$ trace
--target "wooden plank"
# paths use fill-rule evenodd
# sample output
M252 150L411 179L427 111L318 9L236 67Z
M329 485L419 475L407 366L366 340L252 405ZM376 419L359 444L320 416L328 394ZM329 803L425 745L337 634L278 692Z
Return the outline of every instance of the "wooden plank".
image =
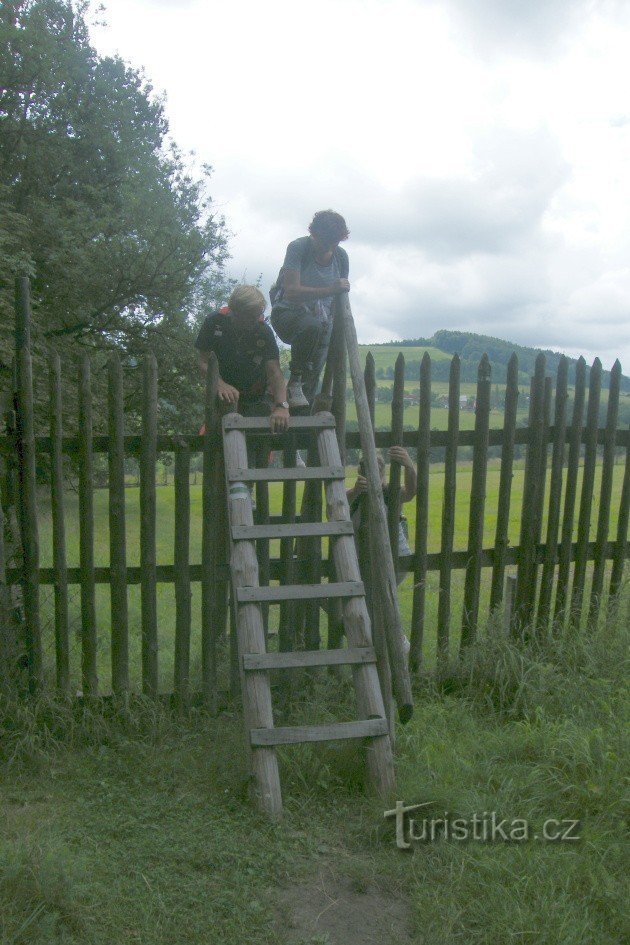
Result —
M476 439L473 454L469 519L468 546L469 561L466 571L460 649L472 644L476 640L479 611L480 582L481 574L481 555L483 548L483 539L487 473L491 370L488 355L484 354L479 364L476 397L475 427Z
M595 472L597 459L597 434L601 388L602 365L599 359L595 358L589 374L589 390L586 427L586 438L582 484L576 541L577 548L573 576L571 599L571 616L574 623L579 623L582 609L586 571L587 551L590 533Z
M375 394L376 390L375 363L372 353L368 352L366 356L366 361L364 371L364 382L365 386L371 425L373 430L375 426ZM388 441L391 436L391 431L389 434Z
M60 358L57 352L51 352L49 362L50 434L52 447L50 472L51 484L52 538L53 564L56 578L54 592L56 686L61 693L68 694L70 683L69 607L68 594L64 502L64 489L65 481L63 465L62 440L62 403Z
M255 525L250 527L238 526L232 526L232 540L253 540L262 538L273 539L278 539L296 537L317 536L321 537L354 534L354 529L351 521L341 521L337 522L307 522L280 524Z
M157 452L170 452L175 453L186 444L192 453L203 451L204 436L195 434L159 435L157 439ZM139 455L141 448L141 436L129 433L124 439L126 453L133 456ZM502 447L505 439L503 427L496 427L489 430L489 447ZM93 453L107 453L109 449L109 436L96 434L93 438ZM77 436L68 435L63 437L63 454L76 455L79 449ZM377 430L374 434L376 448L388 448L391 444L391 432L387 430ZM448 440L448 430L432 430L431 435L431 447L445 447ZM285 449L289 434L269 434L267 439L274 449ZM0 434L0 453L10 455L14 452L15 444L13 437ZM474 446L474 430L459 430L458 447ZM35 437L35 447L37 452L50 453L52 447L49 435ZM358 431L346 431L346 449L357 449L361 447L360 435ZM530 437L529 430L525 427L516 429L514 436L514 445L528 445ZM405 430L403 434L403 446L408 447L415 447L417 431ZM630 432L625 428L617 433L617 445L625 448L630 441ZM601 427L598 431L598 445L604 445L605 437L605 429ZM298 433L300 449L304 448L301 442L308 436L308 432ZM551 426L548 435L553 438L554 430Z
M272 467L266 468L253 468L228 470L228 481L233 482L273 482L318 480L339 479L345 479L345 470L343 466L331 467L315 466L311 467L277 468Z
M546 375L545 380L543 403L543 424L541 433L540 460L536 498L535 519L535 534L537 544L541 540L548 467L548 451L552 394L552 378Z
M595 543L596 547L592 581L590 604L590 620L595 626L603 592L605 563L604 550L608 541L616 442L616 432L618 419L621 370L621 363L616 359L611 371L608 398L606 426L606 440L603 451L602 470L597 528Z
M115 352L109 360L108 371L108 419L111 448L108 457L109 485L109 532L111 583L110 589L111 611L111 647L112 689L116 695L124 697L129 691L129 655L127 573L125 495L123 385L122 370L119 357Z
M554 422L554 432L551 471L545 557L543 566L536 624L539 632L546 633L550 617L554 575L557 559L558 537L560 522L564 454L566 431L566 418L568 371L568 360L563 354L558 364L555 393Z
M157 565L156 574L158 583L173 584L176 576L174 565ZM453 571L465 570L468 562L468 553L466 549L452 552L451 565ZM54 569L50 567L39 568L39 583L43 586L53 586L55 578ZM442 565L442 556L440 552L427 554L427 571L438 572ZM94 569L95 584L110 584L111 578L109 567L98 567ZM618 540L606 542L605 559L614 563L620 553ZM137 566L127 566L127 582L129 586L141 584L141 568ZM282 579L284 561L277 558L270 561L270 575L272 580ZM495 557L494 548L489 547L482 550L481 558L482 568L493 568ZM9 567L7 571L7 584L12 585L20 584L22 576L22 568ZM521 548L517 545L508 549L505 560L506 565L516 565L521 555ZM80 583L80 569L76 567L67 567L68 585L76 585ZM414 570L416 558L414 554L400 557L400 565L407 570ZM191 582L200 582L202 578L202 566L194 563L191 567ZM535 551L536 563L543 564L546 545L538 544ZM587 545L587 561L594 560L595 550L595 541ZM626 541L623 546L623 563L630 558L630 547ZM219 568L219 575L222 580L229 580L229 571L227 567ZM569 549L569 562L575 561L576 543ZM327 562L323 563L322 570L325 577L327 573ZM620 512L624 509L622 504Z
M86 353L82 358L79 370L79 435L81 443L79 475L79 509L81 614L82 670L82 682L83 696L95 698L98 694L97 657L97 625L95 595L94 554L93 468L92 439L92 401L89 357Z
M545 357L541 352L536 358L534 375L531 380L530 395L529 425L531 432L531 440L528 446L525 467L520 539L521 557L518 565L513 627L515 634L528 633L530 629L536 592L536 563L535 558L537 538L538 518L536 512L539 500L539 482L544 424L545 389Z
M390 463L389 490L387 508L387 517L390 545L394 570L398 573L398 543L401 505L401 467L399 463ZM395 363L393 391L391 409L391 436L392 446L402 446L404 415L405 359L401 352L397 357Z
M451 564L454 538L458 434L459 430L460 360L456 353L451 362L449 376L448 411L448 428L449 438L446 448L444 474L444 496L442 514L441 539L441 561L439 585L437 635L437 659L439 671L443 671L448 663L451 608Z
M314 430L324 428L333 428L335 424L334 418L329 412L305 416L292 416L289 421L289 430ZM262 417L244 417L235 413L229 413L223 420L223 430L232 430L236 429L246 431L269 430L269 419Z
M346 417L347 403L346 399L347 381L347 360L343 322L343 314L335 300L333 305L334 313L333 331L331 337L331 348L334 354L332 400L331 411L335 419L335 426L341 462L344 467L346 463Z
M422 666L426 597L427 547L429 520L429 487L431 432L430 428L431 416L431 360L429 354L425 351L420 366L420 382L419 413L416 449L417 453L416 525L415 534L415 562L409 662L411 672L417 673Z
M217 404L217 392L219 376L218 362L215 353L211 352L208 359L205 393L205 408L204 412L205 432L203 444L202 519L201 640L201 672L205 706L213 715L217 710L216 605L218 593L217 588L217 561L219 550L216 523L218 512L217 503L220 499L215 490L217 477L216 464L223 460L219 433L219 418Z
M516 421L519 391L518 382L518 358L514 352L508 361L505 395L504 418L504 435L502 445L499 488L495 537L495 556L492 574L490 598L490 607L491 613L502 604L506 559L509 541L508 536L512 485ZM487 441L490 442L490 433Z
M329 650L297 651L281 653L243 654L243 667L245 671L258 670L275 670L295 668L333 666L331 665L349 665L369 663L375 663L376 659L374 647L353 647Z
M614 604L622 584L624 569L626 558L630 556L630 546L628 542L628 532L630 512L630 437L626 447L625 468L618 517L617 535L614 545L613 559L609 591L609 606Z
M301 576L304 583L311 585L320 585L323 569L321 539L319 536L311 536L297 540L298 558L303 558L304 564ZM297 622L300 626L302 619L304 624L304 642L307 649L314 650L320 647L320 604L315 598L305 598L296 608ZM303 492L302 518L314 522L321 522L323 504L322 497L322 482L318 479L307 481ZM320 462L316 439L312 439L309 445L307 456L307 466L314 467Z
M252 785L258 807L272 819L279 819L282 813L282 801L277 758L274 749L261 746L249 751L249 762L253 776ZM255 729L268 729L273 727L273 714L268 674L262 673L245 673L240 671L244 721L248 750L250 743L250 730ZM264 628L259 603L239 603L237 614L238 650L240 654L261 654L265 652ZM253 542L233 543L231 558L232 591L236 599L240 583L252 588L258 584L258 564ZM228 488L227 496L230 526L253 526L253 517L251 497ZM243 467L247 465L247 448L244 434L239 430L227 430L224 434L224 446L226 467Z
M155 697L158 692L158 643L156 575L156 467L157 405L157 366L154 354L149 352L144 362L143 375L142 433L143 443L140 459L140 563L142 571L141 590L142 688L144 695Z
M576 498L585 398L586 364L584 357L580 357L577 362L575 372L574 402L569 440L569 450L567 464L567 472L560 547L558 554L558 570L556 596L554 608L554 623L558 628L563 624L568 593Z
M190 701L190 653L191 619L190 550L190 453L183 451L176 454L174 476L175 510L174 563L176 573L175 584L175 611L174 682L174 691L177 705L180 711L187 711Z
M296 514L296 481L284 481L283 486L282 511L282 524L278 526L263 526L267 530L271 527L280 528L281 532L280 558L282 571L281 576L281 583L289 585L295 583L294 543L293 538L297 535ZM292 601L285 601L280 604L279 627L279 650L284 651L293 650L294 618L295 607ZM285 467L295 466L297 454L295 447L295 437L292 437L288 448L284 450L283 459ZM238 527L233 526L232 531L233 540L237 538L234 529ZM290 688L290 680L286 680L286 687L287 693Z
M343 313L346 342L356 408L368 489L368 495L371 544L374 553L373 560L378 560L380 566L373 569L374 592L380 606L386 637L392 677L393 689L398 708L399 719L404 725L413 715L413 695L404 644L404 637L398 599L396 577L392 560L382 488L366 391L360 362L356 330L347 293L338 298L338 305Z
M335 583L268 586L241 586L237 587L237 599L239 603L264 602L278 602L284 600L318 600L322 599L364 596L365 590L362 581L344 581Z
M251 746L269 746L364 738L374 738L388 734L387 719L381 718L344 723L335 723L327 725L282 727L257 729L251 731Z

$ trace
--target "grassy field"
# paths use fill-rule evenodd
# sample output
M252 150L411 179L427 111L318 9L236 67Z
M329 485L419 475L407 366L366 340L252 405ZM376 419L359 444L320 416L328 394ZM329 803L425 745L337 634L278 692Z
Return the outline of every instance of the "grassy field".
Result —
M214 720L199 714L181 722L146 704L119 718L42 702L34 707L5 704L0 719L0 941L5 945L352 945L504 945L617 945L624 940L624 910L628 897L622 814L628 716L624 669L628 624L622 613L595 632L572 634L538 648L516 648L491 631L441 690L426 682L416 692L416 715L397 737L398 798L421 805L425 817L518 819L527 823L527 841L457 841L438 831L434 840L401 852L395 845L393 821L384 819L382 805L365 793L358 746L298 746L281 756L285 817L280 825L268 825L247 803L241 718L230 710ZM312 717L314 707L334 706L334 717L350 710L347 684L327 678L303 692L304 700L292 707L296 721ZM550 819L559 824L580 839L562 842L542 838Z
M171 585L158 585L160 684L165 691L172 688L173 662L174 590ZM173 480L157 489L157 560L159 564L172 564L175 526ZM109 689L110 667L110 604L108 586L100 585L97 589L99 672L102 688ZM463 463L458 466L456 506L455 549L465 549L467 542L472 465ZM441 514L443 498L443 465L431 465L428 545L429 551L439 551L441 540ZM95 566L108 566L109 559L108 494L106 489L97 489L94 497L95 519ZM131 487L126 490L126 509L128 564L139 565L139 532L140 526L139 489ZM133 680L138 684L140 671L140 591L136 585L129 588L130 663ZM488 474L484 540L486 547L494 544L500 469L499 461L490 461ZM66 497L68 566L79 566L78 495L70 491ZM433 664L437 610L438 573L430 572L427 583L427 614L426 653L428 666ZM191 562L200 563L202 526L201 476L195 485L191 485ZM71 657L73 684L80 688L80 659L79 642L80 610L79 591L76 585L71 587L72 651ZM509 537L511 544L518 544L522 506L523 466L520 461L514 470ZM54 652L53 610L53 587L45 587L42 592L46 662L51 669ZM200 596L198 584L193 584L192 667L193 685L199 685ZM458 570L453 576L451 632L455 641L460 627L464 573ZM41 509L41 566L52 566L50 508L43 501ZM400 603L404 626L409 628L413 593L412 578L410 574L400 587ZM623 471L621 464L615 467L610 535L615 535ZM270 489L270 504L272 515L281 511L281 486L275 483ZM484 570L482 576L481 613L488 609L490 571ZM415 533L415 505L414 501L405 506L411 547ZM601 470L598 466L595 484L591 537L594 538ZM356 474L354 469L348 469L347 486L352 486ZM272 543L271 550L274 557L279 554L278 543ZM272 626L276 624L277 610L272 608Z

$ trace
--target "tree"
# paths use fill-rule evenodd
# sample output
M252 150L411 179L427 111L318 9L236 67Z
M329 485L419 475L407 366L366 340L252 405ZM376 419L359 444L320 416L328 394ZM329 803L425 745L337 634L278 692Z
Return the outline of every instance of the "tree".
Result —
M25 271L31 276L34 302L33 344L39 399L45 396L44 358L49 344L61 350L70 377L74 373L76 356L86 348L94 354L94 384L104 386L106 353L117 349L125 365L133 367L150 347L158 356L162 421L172 426L197 423L199 398L193 354L194 333L204 312L226 294L229 286L224 273L227 251L224 221L215 214L207 190L210 167L197 179L187 172L182 155L169 140L163 104L144 77L118 58L100 58L90 44L86 19L90 4L73 0L12 0L0 8L0 115L3 131L0 141L0 275L3 290L0 305L0 384L7 381L12 351L12 275ZM134 371L127 392L131 421L138 405L139 371ZM95 398L95 422L102 421L105 397Z

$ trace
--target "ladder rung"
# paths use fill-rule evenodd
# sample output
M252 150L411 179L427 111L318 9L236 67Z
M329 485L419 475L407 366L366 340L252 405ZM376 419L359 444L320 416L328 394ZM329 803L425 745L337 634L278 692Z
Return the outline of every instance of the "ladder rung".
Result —
M322 666L363 664L377 662L373 646L329 650L298 651L277 653L249 654L243 654L243 670L267 670Z
M278 602L287 600L340 598L364 596L365 592L363 582L341 582L336 583L288 585L272 586L249 586L236 588L237 598L238 603Z
M252 729L250 733L252 746L268 746L306 742L331 741L336 740L382 736L388 734L388 725L386 719L378 718L345 723L336 723L327 725L307 726L300 726Z
M238 429L243 430L260 430L269 429L269 417L243 417L238 414L227 414L222 421L224 430ZM335 428L335 418L330 414L324 413L308 416L290 417L288 430L303 429Z
M354 534L354 528L351 521L329 521L327 522L311 522L283 524L270 524L250 526L236 525L232 526L232 540L278 539L292 537L323 537L327 536L350 535Z
M345 479L345 469L339 465L334 467L278 467L237 469L229 471L228 478L230 482L249 481L261 481L272 482L310 480L322 480Z

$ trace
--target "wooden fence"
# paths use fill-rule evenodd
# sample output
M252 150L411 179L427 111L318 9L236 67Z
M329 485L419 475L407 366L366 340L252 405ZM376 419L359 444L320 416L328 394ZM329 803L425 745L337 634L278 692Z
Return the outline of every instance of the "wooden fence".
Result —
M82 693L88 697L98 695L96 585L109 584L111 599L111 691L124 696L130 690L128 586L141 586L142 690L148 697L158 694L157 585L165 582L175 586L175 648L173 693L182 705L190 701L191 583L201 582L201 684L204 703L212 709L217 705L217 639L225 627L227 572L221 536L225 528L213 377L208 380L205 435L162 436L158 431L157 365L152 355L145 360L141 436L124 434L123 379L119 358L114 354L109 362L108 434L92 435L90 360L84 356L78 375L79 427L76 436L63 435L60 359L51 354L49 436L35 436L28 320L18 318L15 411L8 414L6 433L0 437L0 455L6 467L1 489L5 523L15 513L13 536L21 557L20 566L7 566L6 540L0 528L0 627L6 672L8 626L16 614L8 591L20 587L26 653L23 659L32 692L41 688L44 677L40 615L40 587L53 585L56 688L70 691L69 585L80 586ZM545 374L545 355L539 355L531 384L527 427L517 427L518 363L514 354L508 366L502 428L490 428L491 366L485 354L479 365L474 430L460 431L460 361L452 357L448 387L448 422L446 431L431 430L431 360L426 353L421 363L417 430L403 430L404 359L399 355L394 381L391 430L375 432L378 448L400 443L415 451L418 471L414 552L397 563L414 574L410 666L420 670L425 646L428 572L439 572L436 633L438 666L446 666L451 649L452 572L466 571L459 648L471 645L488 616L479 612L482 569L491 569L489 610L501 609L507 566L517 566L513 626L532 634L547 632L554 623L587 611L595 617L604 598L611 600L619 591L628 554L628 516L630 501L630 430L618 428L621 368L617 361L612 369L605 426L599 429L602 366L597 358L588 373L583 358L577 364L572 414L568 416L567 361L561 359L554 385ZM176 521L173 565L160 564L156 556L156 464L158 452L173 452ZM94 566L94 456L99 452L108 456L110 566ZM79 469L80 567L67 567L63 454L73 454ZM140 470L140 566L127 565L124 457L136 456ZM40 567L36 455L49 454L53 567ZM454 551L457 453L464 447L473 447L467 548ZM440 552L428 553L430 450L444 449ZM203 455L203 512L201 561L190 561L190 462L195 452ZM483 547L488 449L500 448L500 477L493 546ZM508 539L515 447L526 447L519 544L511 547ZM280 558L269 557L269 542L260 541L261 572L271 580L285 579L299 564L283 540ZM615 535L610 533L615 457L625 464ZM265 483L258 488L258 523L282 521L270 515ZM397 524L401 478L394 473L391 485L392 526ZM295 483L284 484L284 514L295 515ZM367 356L366 386L374 415L374 360ZM291 648L290 618L280 616L280 646ZM341 444L347 450L359 447L359 433L346 432ZM338 395L333 406L344 432L345 400ZM593 513L596 465L602 466L597 511ZM23 285L17 309L28 314L27 286ZM588 563L593 562L589 601L584 601ZM289 436L276 445L293 452L299 443ZM392 527L392 549L397 557L396 527ZM318 633L310 631L309 646L317 645ZM330 561L320 561L322 573L330 573ZM233 649L232 682L237 686Z

